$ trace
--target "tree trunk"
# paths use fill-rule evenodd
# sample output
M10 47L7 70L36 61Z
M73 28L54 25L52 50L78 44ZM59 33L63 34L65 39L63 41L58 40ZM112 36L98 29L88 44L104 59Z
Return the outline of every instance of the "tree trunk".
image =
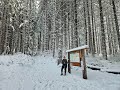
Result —
M118 22L116 9L114 0L112 0L112 3L114 15L115 24L117 33L118 42L119 46L119 50L120 48L120 35Z
M91 0L91 14L92 24L91 22L92 26L92 54L94 57L95 53L95 40L94 27L95 23L94 25L94 15L93 17L94 14L93 9L94 11L93 4L92 5L93 1Z
M85 35L85 42L86 46L88 43L87 36L88 38L87 31L87 27L86 14L86 7L85 9L86 3L85 5L85 0L83 0L83 4L84 12L84 23Z
M106 45L105 33L104 26L103 13L102 9L102 5L101 0L98 0L100 13L100 17L101 27L101 49L103 57L107 60L107 56Z
M89 52L92 53L92 40L91 27L91 23L90 18L89 7L88 0L86 0L87 8L87 13L88 17L87 15L88 19L88 27L89 39Z
M75 46L73 47L78 47L78 38L80 37L78 37L77 24L78 23L77 18L77 13L78 15L77 10L77 4L76 0L74 0L74 12L75 16L74 21L74 28L75 26L74 33L74 44Z

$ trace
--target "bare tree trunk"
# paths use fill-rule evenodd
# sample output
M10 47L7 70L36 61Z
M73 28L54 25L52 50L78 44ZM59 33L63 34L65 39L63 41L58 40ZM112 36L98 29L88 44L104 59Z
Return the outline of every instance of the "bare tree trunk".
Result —
M91 22L92 26L92 54L94 57L95 53L95 41L94 28L94 24L95 26L94 21L94 15L93 17L94 14L93 9L94 11L93 4L92 5L93 1L91 0L91 14L92 24Z
M74 33L74 44L75 46L73 47L78 47L78 37L77 24L78 23L77 18L77 13L78 15L77 10L77 2L78 1L74 0L74 10L75 16L74 21L75 19L74 24L74 28L75 26Z
M88 27L89 39L89 49L90 47L89 52L92 53L92 39L91 26L90 16L89 7L88 0L86 0L87 7L87 11L88 23Z
M1 52L0 53L1 55L4 51L4 47L6 34L6 18L7 16L6 11L6 7L5 9L6 4L4 0L3 2L5 3L1 6L4 6L2 8L2 12L1 25L2 23L1 28L1 35L0 48Z
M88 35L87 34L88 30L87 32L87 27L86 14L86 5L85 0L83 0L83 4L84 12L84 23L85 35L85 43L87 46L88 43L88 39L87 41Z
M111 36L112 38L111 34L111 30L110 23L109 16L108 14L106 18L107 28L108 39L109 51L109 55L113 54L112 53L112 44L111 46L112 42Z
M105 33L104 26L103 13L102 9L102 5L101 0L98 0L100 12L100 16L101 28L101 44L102 42L101 46L102 44L101 48L103 57L107 60L107 56L106 45Z
M118 42L119 46L119 50L120 48L120 35L118 22L116 10L115 4L114 0L112 0L112 3L114 15L115 24L117 33Z

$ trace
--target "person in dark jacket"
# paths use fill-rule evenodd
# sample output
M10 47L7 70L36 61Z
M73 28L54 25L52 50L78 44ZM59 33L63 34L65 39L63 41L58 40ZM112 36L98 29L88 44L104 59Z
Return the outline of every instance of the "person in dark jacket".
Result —
M66 75L67 63L67 58L66 60L65 55L62 61L61 74L62 76L63 74L63 68L64 70L64 75Z

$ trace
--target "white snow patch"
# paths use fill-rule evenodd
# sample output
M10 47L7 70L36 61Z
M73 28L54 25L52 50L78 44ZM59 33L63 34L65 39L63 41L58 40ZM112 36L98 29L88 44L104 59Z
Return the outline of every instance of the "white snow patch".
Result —
M20 29L24 24L25 23L21 23L19 26Z
M28 20L24 20L24 23L22 23L19 25L19 29L20 28L25 24L29 22Z
M13 30L14 32L15 30L14 26L10 24L10 25Z
M56 59L51 57L53 55L48 55L34 56L32 57L28 55L20 54L22 53L18 53L14 55L5 55L0 56L0 90L120 90L120 75L112 74L104 72L96 71L95 71L88 69L87 70L88 79L86 80L82 78L82 71L80 67L71 67L72 69L71 68L72 73L70 75L68 72L66 76L60 76L61 66L61 64L57 66Z
M30 22L28 20L24 20L24 23Z
M120 68L119 70L120 66L120 62L118 60L114 60L116 59L120 57L116 57L113 59L112 57L113 60L111 60L111 57L109 58L110 60L100 60L100 58L98 58L102 56L97 57L90 57L88 56L86 57L87 65L90 69L91 68L100 69L100 71L109 72L120 73Z

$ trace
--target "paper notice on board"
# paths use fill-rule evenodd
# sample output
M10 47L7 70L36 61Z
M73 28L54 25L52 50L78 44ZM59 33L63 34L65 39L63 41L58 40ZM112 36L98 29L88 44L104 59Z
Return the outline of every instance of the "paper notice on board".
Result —
M70 58L71 62L80 62L79 57L79 53L72 53L71 55L70 53Z

